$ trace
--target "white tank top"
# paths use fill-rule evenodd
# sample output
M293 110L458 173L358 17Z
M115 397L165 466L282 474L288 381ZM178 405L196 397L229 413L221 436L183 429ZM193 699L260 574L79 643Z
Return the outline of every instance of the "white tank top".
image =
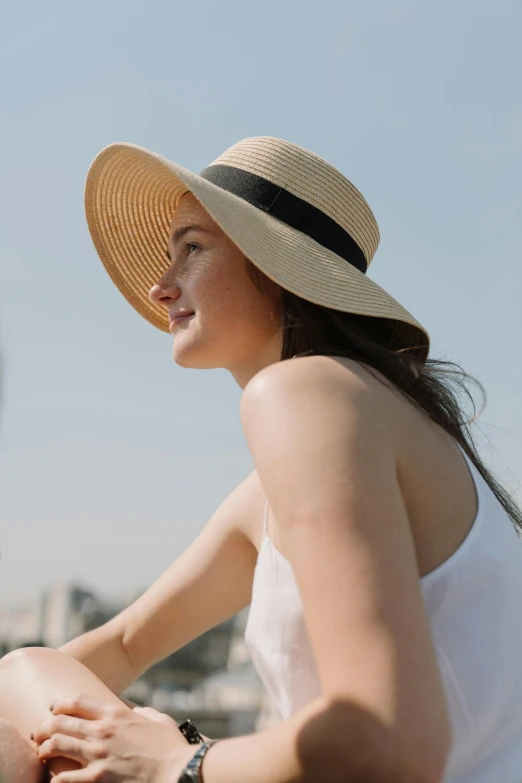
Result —
M522 783L522 544L508 515L472 462L459 445L473 477L478 500L478 511L472 528L459 548L440 566L420 579L424 602L430 624L453 729L453 743L443 783ZM267 533L268 500L265 510L263 535L254 576L251 602L245 633L245 640L260 677L285 720L322 693L312 646L306 630L301 600L291 564L274 545Z

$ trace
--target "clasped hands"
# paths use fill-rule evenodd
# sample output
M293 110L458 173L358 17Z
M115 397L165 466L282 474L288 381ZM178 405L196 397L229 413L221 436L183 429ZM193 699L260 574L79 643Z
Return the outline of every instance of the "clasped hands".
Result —
M36 745L38 757L43 761L62 756L77 762L81 768L76 770L61 772L52 779L54 783L163 783L176 783L182 771L198 749L187 741L172 718L149 707L132 709L124 705L105 705L86 696L56 701L50 708L52 715L34 731L31 738Z

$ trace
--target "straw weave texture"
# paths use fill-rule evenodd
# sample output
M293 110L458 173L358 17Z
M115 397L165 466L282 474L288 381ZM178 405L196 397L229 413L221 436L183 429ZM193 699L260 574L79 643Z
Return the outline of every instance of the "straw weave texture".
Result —
M234 166L258 175L291 192L319 209L333 219L349 233L363 251L368 265L376 252L380 237L377 224L369 206L362 195L349 180L333 167L321 158L305 149L271 137L259 137L238 142L213 162Z
M168 268L167 251L168 233L177 198L183 191L190 190L220 227L256 266L279 285L309 301L342 311L388 319L394 324L396 338L402 347L425 345L425 355L430 341L423 327L392 297L373 281L342 258L299 231L194 173L155 154L131 144L117 143L102 150L93 162L87 177L85 203L88 225L97 251L111 278L131 304L156 327L168 332L168 316L165 309L149 301L148 292ZM357 189L339 172L324 160L296 145L268 137L241 140L213 162L234 166L261 176L322 210L350 233L370 264L379 241L377 223L367 203Z

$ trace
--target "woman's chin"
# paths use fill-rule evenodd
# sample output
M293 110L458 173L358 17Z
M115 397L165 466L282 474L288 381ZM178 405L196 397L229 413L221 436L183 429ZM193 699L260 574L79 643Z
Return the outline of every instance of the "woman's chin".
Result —
M177 365L184 368L193 369L213 369L217 367L214 361L209 356L205 356L204 353L195 346L183 345L177 344L175 340L172 349L172 357Z
M172 352L172 357L177 365L181 367L188 368L193 367L190 357L190 352L185 351L177 349L174 345Z

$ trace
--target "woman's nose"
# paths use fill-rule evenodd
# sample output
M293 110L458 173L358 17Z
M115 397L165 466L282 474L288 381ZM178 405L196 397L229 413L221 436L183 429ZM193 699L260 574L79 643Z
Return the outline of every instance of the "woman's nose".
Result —
M178 284L174 281L170 279L169 281L165 274L149 291L149 299L156 304L165 305L169 305L179 297L181 292Z

